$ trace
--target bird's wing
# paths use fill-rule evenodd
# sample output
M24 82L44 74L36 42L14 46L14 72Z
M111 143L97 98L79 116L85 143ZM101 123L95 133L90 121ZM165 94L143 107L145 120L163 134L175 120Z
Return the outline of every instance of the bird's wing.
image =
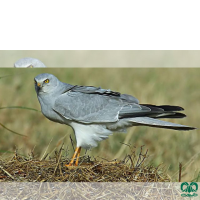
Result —
M131 103L137 103L137 104L139 103L138 99L137 99L134 97L130 95L126 94L121 94L118 92L114 92L109 89L102 89L101 87L87 86L75 86L72 91L84 93L89 94L97 94L110 96L114 96Z
M66 118L66 119L78 121L84 123L91 123L116 122L119 118L120 113L124 114L129 113L135 113L148 112L152 110L147 107L141 106L136 103L130 103L131 99L131 95L121 97L120 93L109 91L111 90L106 90L99 88L91 87L87 87L81 88L79 85L77 88L75 87L59 96L56 100L53 108L56 112Z

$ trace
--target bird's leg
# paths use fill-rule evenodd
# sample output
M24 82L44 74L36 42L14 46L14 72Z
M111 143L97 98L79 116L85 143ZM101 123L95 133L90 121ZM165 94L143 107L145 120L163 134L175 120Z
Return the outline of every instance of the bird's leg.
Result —
M75 157L76 159L75 167L76 166L78 166L78 159L80 155L81 147L76 147L75 151L71 160L69 164L65 166L73 166L74 162Z
M78 146L75 150L75 151L71 160L69 164L65 166L72 166L74 162L74 160L77 156L77 155L79 148Z
M75 166L78 166L78 161L80 156L81 148L82 147L79 147L77 155L76 160Z

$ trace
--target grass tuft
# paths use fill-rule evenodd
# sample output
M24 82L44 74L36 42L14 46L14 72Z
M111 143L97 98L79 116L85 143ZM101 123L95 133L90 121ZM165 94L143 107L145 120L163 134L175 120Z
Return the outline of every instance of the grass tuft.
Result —
M14 156L8 161L4 160L0 160L0 181L17 181L22 182L26 181L33 182L67 182L65 181L74 182L167 182L171 181L168 175L162 170L161 165L154 167L147 162L147 150L144 154L142 146L138 155L134 151L129 154L125 156L123 160L101 161L96 158L92 158L87 155L80 157L80 162L79 166L75 167L76 166L67 167L64 165L70 161L69 157L63 156L63 143L59 150L54 152L54 156L51 158L40 160L34 157L34 153L32 151L31 156L27 157L18 154L18 152L16 149Z

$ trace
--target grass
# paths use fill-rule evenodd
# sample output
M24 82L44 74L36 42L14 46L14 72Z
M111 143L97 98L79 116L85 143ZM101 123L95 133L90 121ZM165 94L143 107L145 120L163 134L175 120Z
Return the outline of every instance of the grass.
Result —
M107 161L94 158L92 160L90 156L85 155L80 158L79 167L70 166L66 167L65 164L70 162L70 158L66 154L63 148L63 145L61 145L59 150L54 152L54 156L47 159L46 160L47 156L46 156L39 160L36 157L35 159L33 151L29 156L23 156L19 155L16 149L14 156L9 160L0 160L0 182L4 181L31 182L64 182L68 181L73 182L169 182L170 178L164 172L161 166L154 167L146 163L147 157L148 157L147 152L143 152L141 147L140 152L137 156L134 151L130 151L130 154L124 157L124 159L119 161L115 160L111 161Z
M95 69L90 68L48 69L17 69L1 68L0 71L1 76L0 81L0 86L1 96L0 107L5 109L0 109L0 123L12 130L28 137L23 137L12 133L0 126L0 155L1 159L5 159L11 155L7 152L14 152L17 146L21 154L26 155L34 150L35 156L40 159L47 150L50 157L54 154L54 149L64 142L64 149L69 149L69 156L73 155L73 150L69 136L75 141L72 129L70 127L52 122L45 118L41 112L34 111L41 109L34 90L33 78L40 73L51 73L58 77L61 81L79 85L89 85L100 86L103 88L133 95L140 100L140 103L147 103L161 105L165 104L178 105L184 107L187 118L183 119L174 119L170 121L187 125L198 127L200 116L200 101L199 103L200 95L199 91L200 79L200 69L186 69L164 68L160 69L120 68L111 69L107 68ZM128 134L118 133L112 135L106 140L101 142L98 147L86 152L90 156L97 156L108 160L119 159L123 159L125 155L129 153L129 148L126 144L138 147L145 145L145 148L149 150L149 161L155 167L162 163L168 168L168 173L173 181L178 181L179 162L183 163L182 181L187 181L199 179L200 153L200 149L199 145L200 141L199 130L189 131L189 132L169 130L146 127L136 127L129 129ZM21 108L26 107L34 109L33 111Z

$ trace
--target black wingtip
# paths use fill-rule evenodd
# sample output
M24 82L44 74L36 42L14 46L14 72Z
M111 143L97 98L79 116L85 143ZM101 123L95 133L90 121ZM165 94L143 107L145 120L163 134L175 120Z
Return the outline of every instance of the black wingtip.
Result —
M164 105L160 105L158 106L150 104L139 104L145 106L146 106L152 109L157 109L155 108L159 109L163 109L165 111L169 112L182 111L185 109L179 106Z
M168 114L170 115L159 116L154 118L184 118L187 116L185 114L177 112L172 113L174 112L170 113Z
M166 111L182 111L185 109L179 106L163 105L159 105L161 106L157 106L165 110Z

